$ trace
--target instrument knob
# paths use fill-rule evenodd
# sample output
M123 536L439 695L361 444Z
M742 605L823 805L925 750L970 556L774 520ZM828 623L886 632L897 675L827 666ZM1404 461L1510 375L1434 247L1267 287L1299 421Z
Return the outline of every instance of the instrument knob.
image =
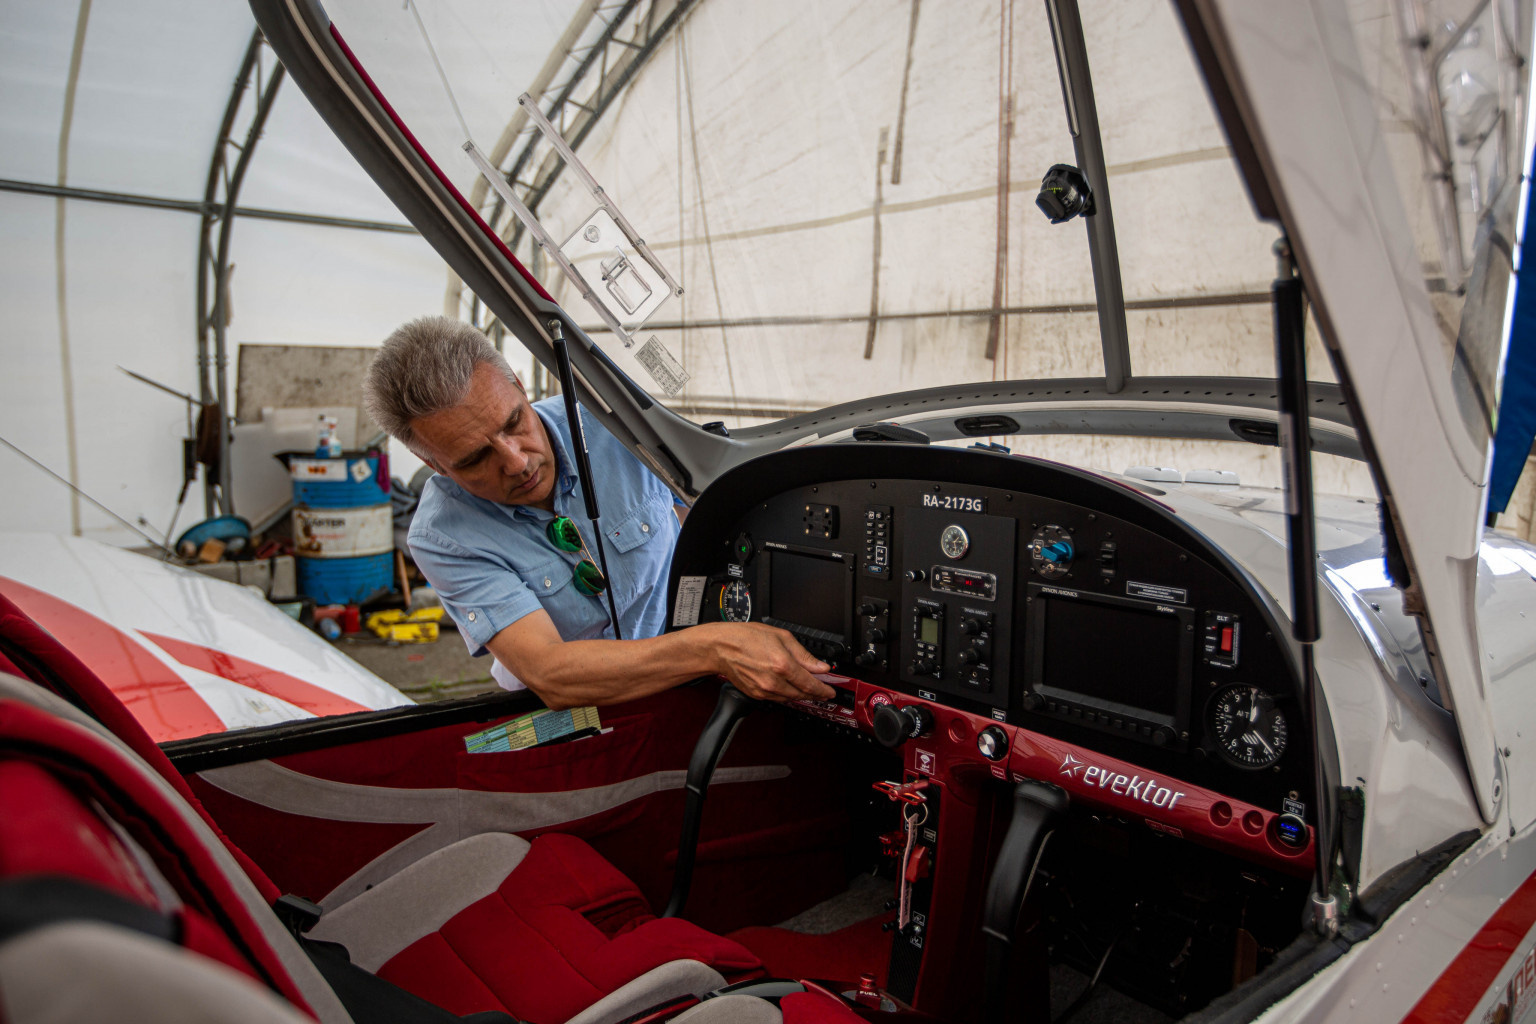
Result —
M992 761L1000 761L1007 756L1009 745L1007 734L1000 726L990 725L983 728L977 737L977 749L983 756Z
M970 649L977 655L978 659L984 659L988 653L989 646L986 640L982 639L973 639L970 645Z
M1152 736L1152 742L1155 746L1162 747L1170 745L1177 738L1175 732L1170 728L1166 726L1161 726L1154 730Z
M922 657L915 660L912 664L911 669L911 673L915 675L929 675L933 673L936 667L933 658Z
M1026 692L1022 699L1022 705L1025 710L1031 712L1037 712L1045 707L1046 701L1044 697L1038 693L1034 692Z
M915 582L920 582L926 579L926 572L921 569L912 569L907 571L903 574L905 579Z
M960 629L962 633L967 636L975 636L979 634L981 630L981 624L977 619L968 617L963 617L960 623Z
M856 665L863 667L870 667L878 664L880 660L879 656L875 652L868 650L864 650L854 657L854 661Z
M958 656L959 663L966 666L977 664L980 659L977 651L972 648L968 648L961 651Z
M884 631L878 628L870 628L866 634L866 640L871 643L883 643L886 639L886 635Z
M879 607L872 601L865 601L859 607L859 615L867 617L873 617L879 615Z
M835 641L827 643L820 653L823 660L834 666L840 662L847 654L847 648L841 643Z
M913 706L899 707L884 703L873 713L872 722L877 740L883 745L892 749L899 747L908 739L922 734L930 725L930 717L921 709Z

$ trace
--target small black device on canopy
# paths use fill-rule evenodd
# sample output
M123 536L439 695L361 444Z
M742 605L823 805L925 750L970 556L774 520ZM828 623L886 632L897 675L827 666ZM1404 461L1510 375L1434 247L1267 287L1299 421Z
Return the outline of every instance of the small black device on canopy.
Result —
M1064 164L1056 164L1049 168L1044 177L1036 201L1037 205L1053 224L1063 223L1080 214L1085 217L1094 216L1095 206L1092 190L1085 175L1076 167Z

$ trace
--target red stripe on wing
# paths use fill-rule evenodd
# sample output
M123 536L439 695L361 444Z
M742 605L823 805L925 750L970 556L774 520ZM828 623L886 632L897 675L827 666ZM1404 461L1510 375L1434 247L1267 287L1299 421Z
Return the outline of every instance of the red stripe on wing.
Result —
M144 636L153 641L183 665L201 670L285 701L318 716L340 714L370 710L365 706L318 686L282 672L239 657L194 643L143 631Z
M0 576L0 591L104 681L157 743L226 731L226 725L180 674L151 653L137 638L73 604L9 578Z

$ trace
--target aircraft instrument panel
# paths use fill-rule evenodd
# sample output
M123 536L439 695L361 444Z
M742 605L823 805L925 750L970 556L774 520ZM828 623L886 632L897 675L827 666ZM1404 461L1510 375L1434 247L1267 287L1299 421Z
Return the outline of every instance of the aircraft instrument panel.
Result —
M1274 611L1235 565L1150 493L1067 467L987 451L867 443L805 447L760 458L726 475L702 496L687 520L673 565L671 621L677 627L703 621L757 621L784 628L838 673L886 691L1019 728L1273 809L1306 804L1311 758L1291 653L1283 647Z

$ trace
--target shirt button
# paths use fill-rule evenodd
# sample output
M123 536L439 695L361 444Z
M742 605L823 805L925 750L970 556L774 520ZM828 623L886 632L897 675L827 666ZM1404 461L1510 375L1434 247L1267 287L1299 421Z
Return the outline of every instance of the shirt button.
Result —
M642 532L646 532L648 533L650 529L649 524L643 523L641 527Z
M546 577L543 582L546 588L552 587L552 582L550 578Z
M467 616L468 621L475 622L477 617L475 612L470 611Z

